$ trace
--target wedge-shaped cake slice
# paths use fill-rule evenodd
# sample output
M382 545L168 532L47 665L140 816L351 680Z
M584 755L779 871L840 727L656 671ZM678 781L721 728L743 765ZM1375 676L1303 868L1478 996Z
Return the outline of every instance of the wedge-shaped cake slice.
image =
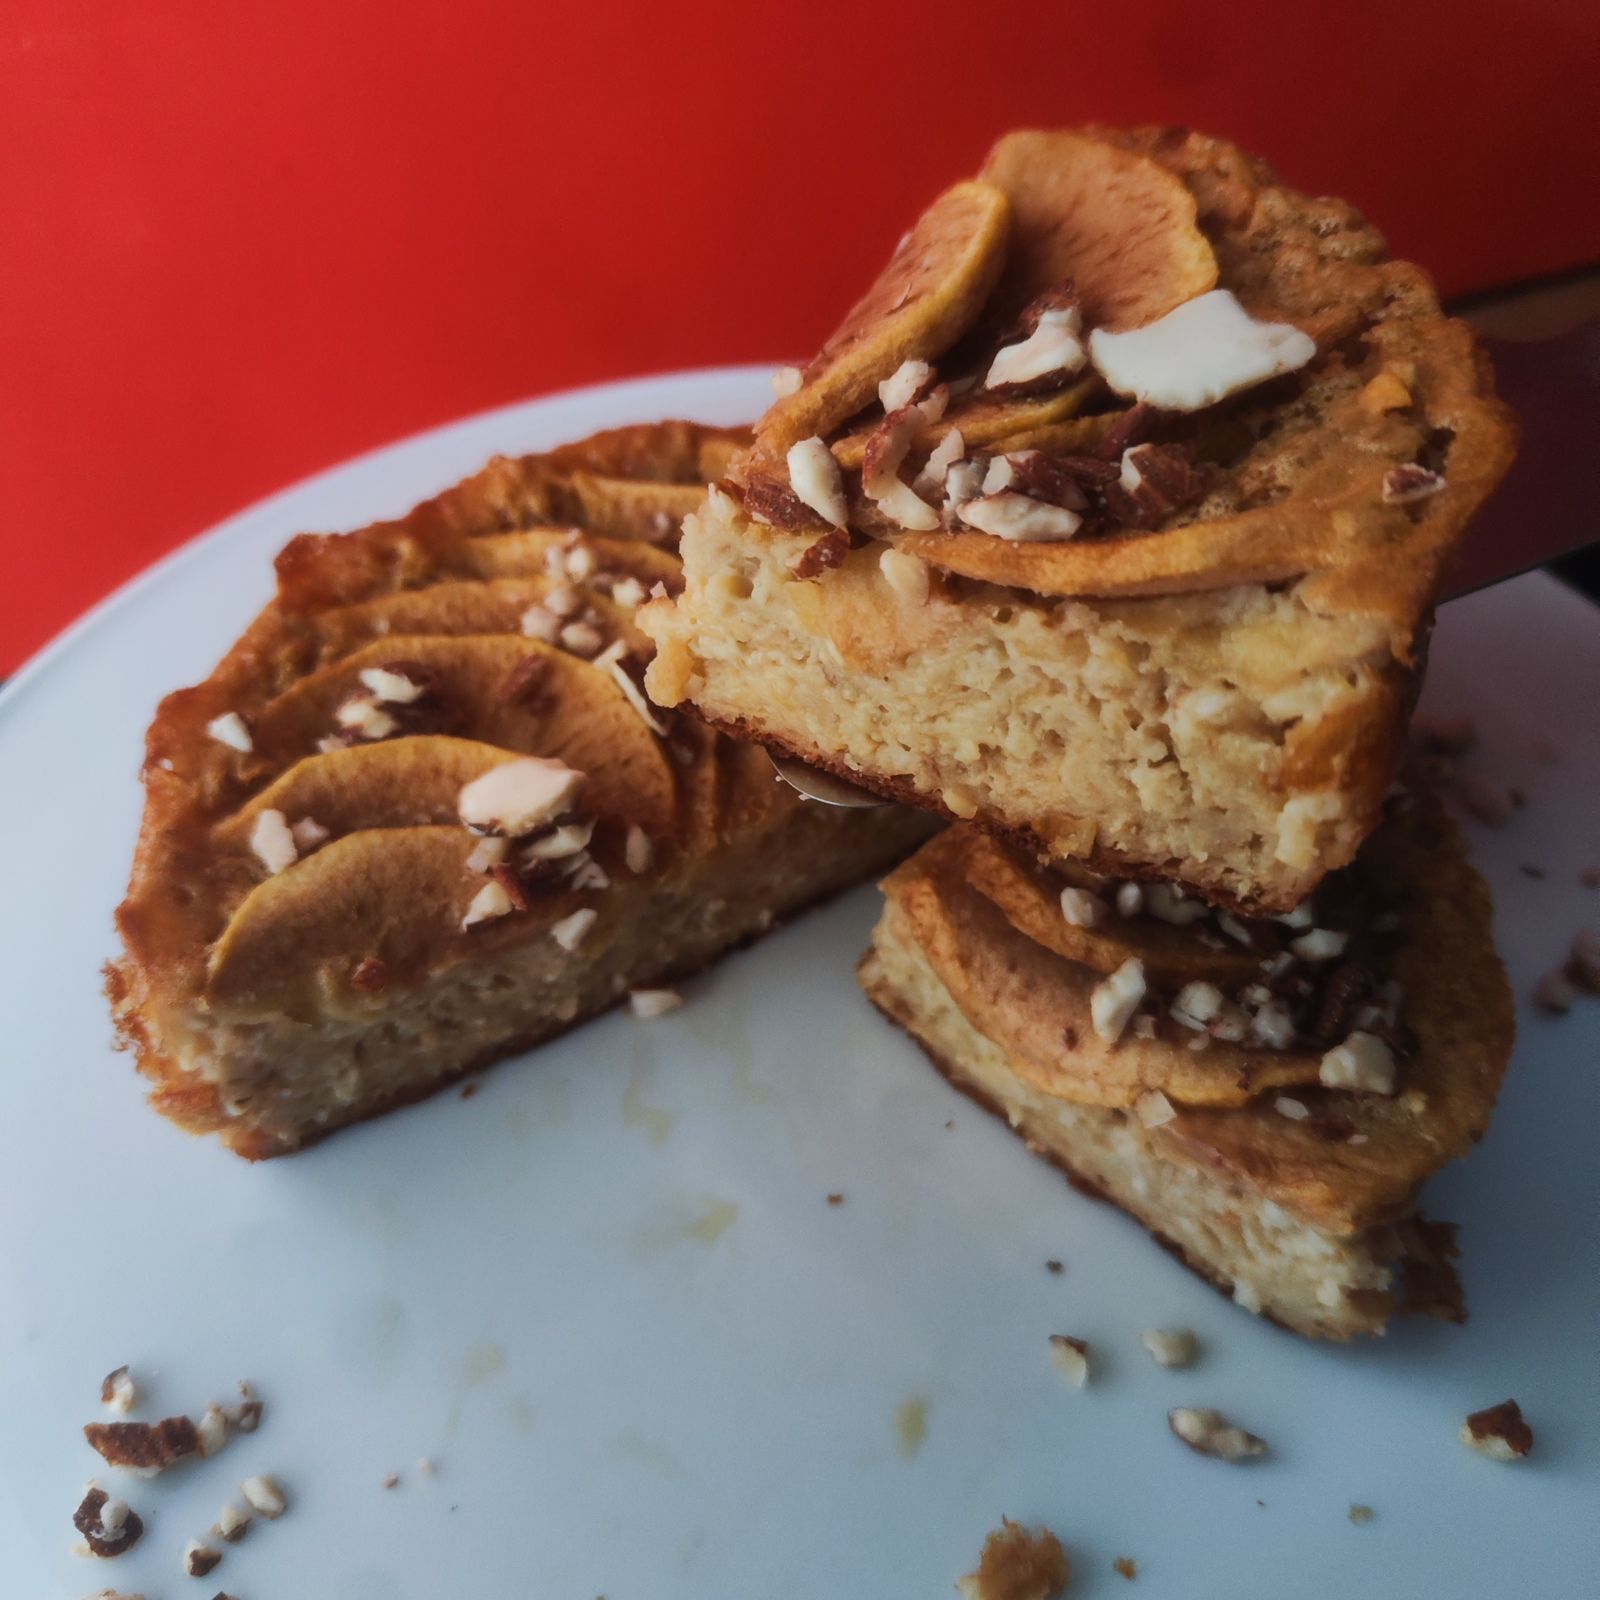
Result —
M1288 921L1239 919L1165 887L1047 872L969 827L946 831L886 879L887 904L859 973L872 1002L913 1036L952 1083L1006 1118L1032 1150L1058 1164L1077 1185L1124 1208L1193 1269L1249 1308L1313 1338L1379 1333L1399 1309L1461 1317L1453 1228L1423 1221L1415 1210L1420 1184L1483 1135L1512 1043L1512 997L1490 939L1490 902L1451 825L1432 801L1419 797L1382 824L1358 857Z
M941 196L907 236L877 283L757 426L753 447L684 524L685 591L640 618L660 646L647 685L661 704L693 703L709 720L872 788L1006 835L1047 861L1079 861L1109 875L1180 880L1214 902L1256 912L1292 909L1325 873L1350 861L1380 814L1425 653L1431 602L1465 523L1508 466L1514 432L1469 329L1442 316L1432 284L1415 266L1386 259L1381 237L1344 203L1296 194L1236 147L1194 133L1090 130L1007 136L978 176Z
M116 1021L164 1114L253 1158L275 1155L436 1089L465 1072L542 1040L638 991L689 973L789 913L887 866L929 830L926 818L893 809L862 815L806 804L775 779L763 753L647 703L639 682L651 646L634 621L646 596L678 588L677 522L747 436L673 423L621 430L542 456L500 461L401 520L347 535L298 537L278 557L279 593L206 682L164 700L148 736L145 817L128 896L117 915L126 953L107 970Z

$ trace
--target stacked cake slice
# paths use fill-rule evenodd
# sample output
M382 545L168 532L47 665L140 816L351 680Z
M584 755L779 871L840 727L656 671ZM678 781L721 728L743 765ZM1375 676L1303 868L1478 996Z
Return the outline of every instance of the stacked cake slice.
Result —
M1393 790L1440 582L1466 523L1509 464L1514 430L1470 330L1442 315L1431 283L1344 203L1300 195L1230 144L1179 130L1011 134L977 176L940 196L810 365L785 371L751 446L684 525L685 588L639 618L659 647L646 681L656 699L958 823L893 875L862 982L954 1082L1003 1113L1029 1144L1129 1211L1241 1303L1310 1335L1378 1332L1397 1307L1458 1311L1448 1232L1417 1220L1419 1183L1483 1132L1511 1043L1510 998L1491 942L1486 894L1431 800Z
M298 537L278 557L279 593L205 683L167 697L148 735L146 814L128 896L117 916L126 954L108 970L115 1014L163 1113L252 1157L272 1156L428 1092L469 1070L550 1036L628 995L691 972L786 914L887 866L929 830L922 820L893 810L867 816L809 808L774 778L764 754L648 704L638 682L649 645L633 620L643 600L678 587L677 522L744 441L744 435L672 423L621 430L547 455L499 462L400 521L347 535Z

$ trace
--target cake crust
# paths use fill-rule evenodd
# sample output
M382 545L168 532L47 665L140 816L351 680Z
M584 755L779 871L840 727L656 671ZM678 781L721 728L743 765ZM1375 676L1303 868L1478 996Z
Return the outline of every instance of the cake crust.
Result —
M1005 202L1010 228L964 235L949 270L986 250L999 262L989 299L958 329L938 318L913 341L851 314L852 382L836 394L832 364L822 356L756 428L755 442L685 525L686 591L641 615L659 647L648 685L661 704L693 703L708 719L870 788L1014 839L1044 859L1187 883L1213 901L1252 911L1288 911L1360 848L1394 776L1425 653L1434 595L1467 521L1506 470L1515 429L1469 328L1444 317L1424 272L1386 257L1381 236L1343 202L1305 197L1227 142L1184 131L1088 129L1002 139L976 182ZM1053 314L1062 350L1225 291L1256 326L1285 330L1312 352L1299 368L1186 412L1131 404L1081 363L996 388L997 355ZM848 527L834 527L796 490L785 454L799 416L816 422L836 469ZM862 307L876 306L910 269L898 256ZM968 505L1006 500L1010 524L967 516ZM884 394L880 410L860 379L868 355Z
M649 707L637 679L650 645L633 620L649 590L677 586L676 517L745 440L743 432L672 423L614 431L545 455L498 462L400 520L345 535L301 535L278 558L279 592L205 682L166 697L147 736L145 813L128 893L116 916L125 951L106 971L114 1019L164 1115L253 1158L282 1153L421 1096L614 1005L632 989L684 977L796 911L882 868L928 830L922 820L888 812L854 819L805 804L775 780L762 753ZM530 767L578 797L515 824L465 827L465 794L488 775Z

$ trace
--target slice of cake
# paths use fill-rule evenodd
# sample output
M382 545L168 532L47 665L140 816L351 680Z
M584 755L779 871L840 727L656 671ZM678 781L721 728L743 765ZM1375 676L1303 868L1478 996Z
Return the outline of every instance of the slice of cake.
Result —
M1299 195L1229 143L1181 131L1015 133L998 143L979 177L942 195L907 234L879 280L757 425L753 447L684 524L685 592L647 608L640 623L659 643L647 686L662 705L691 702L711 721L876 790L1008 836L1046 859L1080 861L1113 876L1177 880L1236 910L1288 910L1353 854L1379 817L1425 652L1431 602L1466 522L1508 466L1514 431L1470 330L1442 316L1432 284L1343 202Z
M1379 1333L1397 1309L1461 1317L1451 1227L1423 1222L1415 1210L1421 1182L1483 1135L1512 1042L1512 996L1490 940L1490 902L1451 825L1431 801L1419 800L1384 823L1352 866L1327 879L1315 899L1290 919L1245 921L1160 885L1095 880L1080 870L1048 874L975 829L950 829L886 880L887 905L859 974L872 1002L911 1033L952 1083L1006 1118L1031 1149L1058 1164L1076 1184L1125 1208L1181 1259L1247 1307L1313 1338Z
M500 461L401 520L347 535L297 537L278 557L279 592L206 682L166 698L148 735L145 816L128 895L117 916L126 953L107 969L114 1014L163 1114L252 1158L275 1155L434 1090L467 1071L547 1038L635 992L689 973L793 911L886 867L928 831L926 819L892 809L856 814L806 804L775 779L765 755L647 703L638 681L650 647L634 621L643 600L678 587L677 520L744 441L744 434L670 423L611 432L544 456Z

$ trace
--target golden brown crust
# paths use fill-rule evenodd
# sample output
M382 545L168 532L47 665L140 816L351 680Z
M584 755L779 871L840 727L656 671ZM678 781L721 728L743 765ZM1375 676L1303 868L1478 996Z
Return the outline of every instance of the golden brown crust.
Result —
M1329 1233L1347 1236L1409 1215L1422 1180L1472 1147L1485 1131L1510 1051L1514 1027L1511 994L1492 942L1488 891L1467 862L1459 834L1435 801L1424 798L1370 840L1360 869L1394 893L1401 922L1391 970L1404 992L1404 1020L1416 1038L1395 1096L1314 1087L1295 1091L1311 1114L1299 1122L1280 1115L1267 1097L1229 1106L1197 1104L1196 1087L1174 1065L1164 1086L1177 1114L1152 1132L1178 1160L1212 1170ZM983 851L970 860L959 829L934 841L884 883L891 900L908 908L926 957L972 1026L1005 1049L1016 1073L1047 1093L1086 1104L1107 1103L1106 1068L1082 1024L1084 981L1064 982L1062 957L1025 963L1010 941L1021 936L1002 918L982 914L985 896L960 892ZM1079 1039L1046 1061L1035 1042L1040 1019L1067 1016ZM963 973L962 939L1002 951L1012 979L1004 983L992 963ZM1141 1080L1161 1069L1141 1058L1159 1043L1124 1039L1111 1053L1130 1051L1130 1071Z
M192 1131L220 1130L243 1155L272 1155L318 1130L263 1130L221 1091L204 1063L212 1028L331 1015L346 1027L455 966L541 938L566 915L604 895L607 879L667 871L749 838L777 836L803 804L772 778L763 757L634 701L591 639L558 647L524 633L521 618L531 606L562 627L571 619L637 653L632 611L651 584L679 582L670 529L659 524L666 491L693 491L749 438L744 432L673 423L618 430L542 456L498 462L401 519L342 536L301 536L278 558L279 592L204 683L167 696L150 727L143 776L148 798L128 894L116 915L126 954L107 969L106 986L119 1034L151 1081L154 1106ZM587 775L582 797L597 883L538 878L527 912L464 928L464 911L488 879L464 866L473 842L456 815L462 783L525 752L563 760ZM389 721L371 743L339 719L373 671L408 674L415 698L379 705ZM255 827L273 814L321 831L286 870L270 873L251 845ZM453 1075L519 1050L578 1020L571 1015L483 1049ZM241 718L250 748L239 750L207 731L214 718ZM625 860L635 833L649 843L643 868ZM544 523L597 517L604 534ZM819 868L815 893L835 880Z

